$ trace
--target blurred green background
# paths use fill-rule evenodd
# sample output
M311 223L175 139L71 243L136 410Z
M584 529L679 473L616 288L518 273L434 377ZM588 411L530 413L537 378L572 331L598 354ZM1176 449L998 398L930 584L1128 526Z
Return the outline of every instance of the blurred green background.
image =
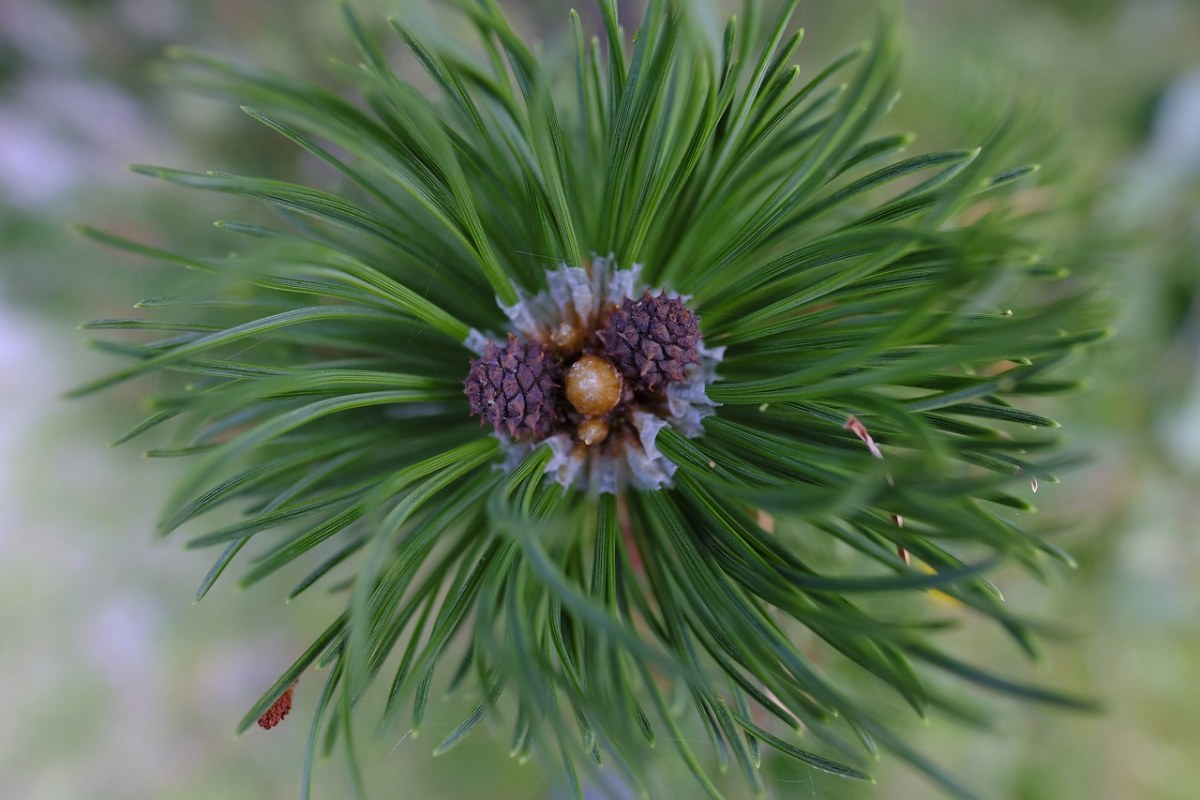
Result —
M221 200L162 188L123 170L132 161L328 181L328 174L235 109L174 91L153 80L154 64L168 43L196 45L319 78L328 54L347 52L330 0L0 0L0 678L0 798L283 798L296 796L315 678L300 684L293 718L269 734L232 735L233 724L336 611L341 600L312 593L284 609L278 584L241 594L230 580L195 607L190 601L210 558L153 538L154 514L181 464L136 458L136 446L109 450L105 444L140 417L137 385L77 404L59 400L61 392L112 365L85 347L74 326L84 319L126 315L138 299L165 293L181 276L160 266L123 259L70 235L71 224L84 221L154 243L214 243L210 221L227 215ZM1087 357L1094 388L1054 406L1076 445L1094 452L1094 465L1038 492L1045 513L1074 525L1064 541L1081 565L1042 586L1009 571L997 576L1011 603L1076 629L1081 638L1048 646L1046 662L1025 667L993 631L974 626L958 637L961 650L1001 670L1102 696L1109 708L1105 717L1078 717L997 701L995 733L969 734L944 721L910 726L912 742L994 798L1194 798L1200 789L1200 562L1200 368L1200 4L1191 0L911 0L905 5L906 71L891 126L918 133L917 147L975 144L972 122L990 108L1014 98L1032 115L1031 136L1059 185L1028 200L1060 211L1044 225L1066 262L1100 274L1118 308L1117 335ZM441 703L420 740L398 735L366 746L367 780L381 798L552 798L534 767L511 764L503 743L480 734L445 758L430 759L431 747L462 717L457 704ZM911 798L937 795L929 785L890 758L875 767L879 785L859 787L768 757L773 798ZM808 34L800 62L811 69L870 32L875 0L808 0L798 14ZM565 2L501 0L516 25L554 52L566 21ZM318 769L318 797L347 796L345 768L336 758ZM366 19L403 9L404 0L355 0ZM682 776L669 798L698 796Z

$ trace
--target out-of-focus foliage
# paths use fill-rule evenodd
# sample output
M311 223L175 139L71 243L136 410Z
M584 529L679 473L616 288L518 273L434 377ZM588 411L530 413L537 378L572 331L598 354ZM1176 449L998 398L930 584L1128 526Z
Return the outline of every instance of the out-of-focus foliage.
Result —
M127 160L321 178L322 168L235 111L148 81L156 57L170 42L198 45L318 77L343 40L333 5L322 0L74 0L4 0L0 15L0 403L0 624L5 685L0 698L0 797L294 797L303 725L231 739L231 723L313 633L304 619L323 620L335 606L319 596L306 599L302 613L250 612L239 597L214 595L190 614L180 613L204 569L184 552L150 546L154 500L170 481L163 462L143 464L100 448L120 423L89 417L99 412L133 421L141 413L117 393L101 409L54 405L48 398L80 380L84 362L69 328L79 318L123 315L119 299L160 294L179 275L127 263L69 236L68 225L82 220L141 239L170 227L175 245L211 235L195 227L197 195L167 192L122 170ZM1108 700L1108 717L1079 719L1050 715L1035 707L997 705L997 735L963 738L952 725L911 732L916 743L1000 798L1190 797L1199 783L1200 712L1191 683L1200 671L1200 541L1193 535L1200 471L1200 257L1200 5L1184 0L916 0L908 2L905 93L891 120L926 133L925 147L962 143L1006 92L1034 111L1031 150L1056 145L1042 161L1070 191L1027 199L1036 208L1061 210L1043 223L1064 250L1060 261L1100 261L1123 310L1117 339L1093 353L1097 388L1058 414L1097 457L1096 465L1038 493L1042 506L1077 526L1068 542L1082 568L1049 590L1002 574L1005 595L1079 628L1086 638L1053 651L1040 676L1058 685L1085 685ZM539 777L497 756L481 740L430 763L437 730L383 745L365 757L369 785L422 797L540 797ZM871 27L874 0L809 0L799 14L809 33L800 63L816 66ZM860 788L779 763L767 763L777 797L915 797L929 789L885 764L877 788ZM544 35L548 51L565 27L564 3L501 1L519 26ZM346 793L340 769L318 770L325 797ZM982 636L963 645L1002 659L1006 649ZM381 19L387 0L357 0L363 17ZM312 701L301 684L296 715L306 717ZM447 727L456 724L463 709L441 707Z

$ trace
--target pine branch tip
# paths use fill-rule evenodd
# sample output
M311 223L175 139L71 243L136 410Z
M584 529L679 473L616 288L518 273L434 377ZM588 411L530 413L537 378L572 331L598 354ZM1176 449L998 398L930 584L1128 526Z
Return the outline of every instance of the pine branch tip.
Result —
M178 414L191 440L140 457L192 455L220 443L179 524L218 506L251 508L238 524L207 530L184 547L228 546L192 601L197 606L251 535L296 525L297 537L259 557L233 586L239 592L328 542L332 556L283 597L286 606L318 581L328 593L351 591L345 611L296 663L333 672L314 724L333 701L334 719L305 762L325 761L339 738L355 762L348 717L372 679L363 661L399 654L372 626L393 626L406 666L431 664L415 692L398 675L384 715L412 704L418 721L447 667L432 665L448 644L484 642L493 621L531 650L558 637L589 660L593 631L636 667L662 657L664 684L704 692L655 698L664 711L702 710L722 688L685 668L726 667L720 652L687 653L688 643L771 655L773 687L757 658L736 667L759 689L734 693L740 709L758 700L798 739L832 745L854 764L890 750L954 791L956 784L904 748L884 705L809 692L835 677L833 667L812 677L768 613L804 627L807 589L836 601L855 591L946 591L1004 626L1023 650L1046 630L1006 609L996 587L937 549L943 527L1040 577L1050 556L1076 569L1011 511L1036 511L1019 482L1065 463L1041 452L1060 440L1024 429L1062 427L1025 409L1022 396L1055 394L1070 382L1037 374L1091 341L1074 315L1049 313L1040 296L1019 292L1055 267L1021 263L1027 248L1004 190L974 204L986 166L981 147L898 158L917 138L866 133L900 96L891 74L899 41L892 8L880 13L878 39L857 44L807 88L792 57L806 29L786 35L799 0L788 0L782 21L757 17L697 18L692 37L671 26L692 4L650 1L630 45L615 0L599 0L606 51L568 8L580 87L540 95L541 53L506 27L496 0L454 1L484 40L468 63L463 42L422 41L420 24L385 17L440 89L429 93L393 69L348 0L336 0L360 65L331 58L338 80L358 81L355 96L195 55L244 113L342 167L345 190L133 163L131 173L262 201L279 214L270 227L217 219L215 229L281 242L247 291L196 298L197 317L170 328L190 298L163 298L164 319L140 324L169 334L143 347L108 345L143 362L66 394L74 398L142 374L168 377L143 431ZM607 287L588 252L621 252L619 278L642 292L632 261L643 257L654 290L695 300L696 330L668 333L625 354L617 392L602 414L563 404L556 379L540 385L529 355L484 363L478 399L465 387L483 338L517 340L565 375L586 356L607 362L619 346L604 338L620 304L561 306ZM540 661L523 676L553 681L547 692L514 689L524 722L552 714L573 725L558 699L577 703L579 729L599 733L562 752L568 773L624 749L602 748L633 714L576 696ZM810 575L787 539L759 531L755 511L860 543L873 572ZM716 757L689 766L710 793L709 776L761 763L760 741L828 773L878 784L871 774L799 749L754 725L746 710L744 742L716 732ZM889 663L875 616L837 607L827 643L880 646L862 659L889 677L926 727L932 723L922 682ZM597 586L645 572L644 605L666 610L644 630L627 630ZM83 236L207 274L246 263L248 252L190 259L79 226ZM613 451L639 466L615 479L607 507L570 468L599 463ZM467 410L493 413L499 391L507 405L491 424L512 434L465 451ZM671 603L691 603L720 624L696 626L695 642L669 642ZM562 516L562 540L540 545L507 528ZM827 428L857 412L884 445L882 452ZM452 684L487 684L494 655L471 651ZM380 585L336 579L339 564L376 563ZM691 361L692 336L731 347L730 360ZM993 264L1023 282L994 295L977 264ZM501 615L548 599L562 611L509 624ZM1010 326L976 297L1026 305ZM893 634L921 641L939 630L922 616ZM552 285L535 252L561 256L563 284ZM356 550L354 539L377 530L394 552ZM475 727L471 714L431 755L445 754ZM727 217L710 196L757 203ZM930 445L919 469L904 453L924 435ZM309 303L347 314L299 316L289 309ZM851 531L826 506L862 511ZM582 192L578 182L598 159L602 179ZM668 412L684 397L698 397L692 417ZM651 142L681 146L682 158L660 158ZM999 183L1037 172L1037 164L992 176ZM525 765L534 745L513 744L508 756ZM503 494L515 511L504 520L489 499ZM761 91L742 101L738 89L762 74ZM370 614L368 643L349 621ZM761 777L749 775L745 787L765 799ZM440 336L427 349L413 339L426 329ZM429 372L430 392L408 389ZM657 686L636 685L635 697L653 696ZM833 721L859 734L842 742Z

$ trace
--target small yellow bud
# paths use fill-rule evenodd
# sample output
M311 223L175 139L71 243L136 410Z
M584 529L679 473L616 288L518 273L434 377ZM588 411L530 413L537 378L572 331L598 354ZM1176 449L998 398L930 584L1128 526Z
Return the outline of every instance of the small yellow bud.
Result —
M550 339L552 344L561 352L569 354L578 352L582 345L582 332L579 327L568 322L562 322L551 332Z
M620 402L623 385L623 379L612 363L605 359L594 355L585 355L573 364L568 371L565 378L565 387L568 400L579 413L589 417L597 417L609 414Z
M579 424L577 431L578 439L584 444L590 446L601 443L607 438L609 431L609 425L608 421L602 418L588 418Z

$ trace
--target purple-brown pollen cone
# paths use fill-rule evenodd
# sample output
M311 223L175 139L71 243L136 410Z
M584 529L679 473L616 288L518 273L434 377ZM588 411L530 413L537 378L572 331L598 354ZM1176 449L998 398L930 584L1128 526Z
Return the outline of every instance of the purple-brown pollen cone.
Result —
M561 403L562 368L550 350L540 344L519 342L511 333L506 344L501 346L490 340L481 358L471 360L469 373L463 384L472 415L478 415L496 430L515 439L531 436L541 438L546 436L558 419L558 408Z
M647 291L639 300L625 299L620 308L612 310L604 327L597 332L610 360L627 379L641 382L646 389L659 390L671 382L685 381L685 366L701 362L695 347L699 339L698 318L681 299L656 296Z

